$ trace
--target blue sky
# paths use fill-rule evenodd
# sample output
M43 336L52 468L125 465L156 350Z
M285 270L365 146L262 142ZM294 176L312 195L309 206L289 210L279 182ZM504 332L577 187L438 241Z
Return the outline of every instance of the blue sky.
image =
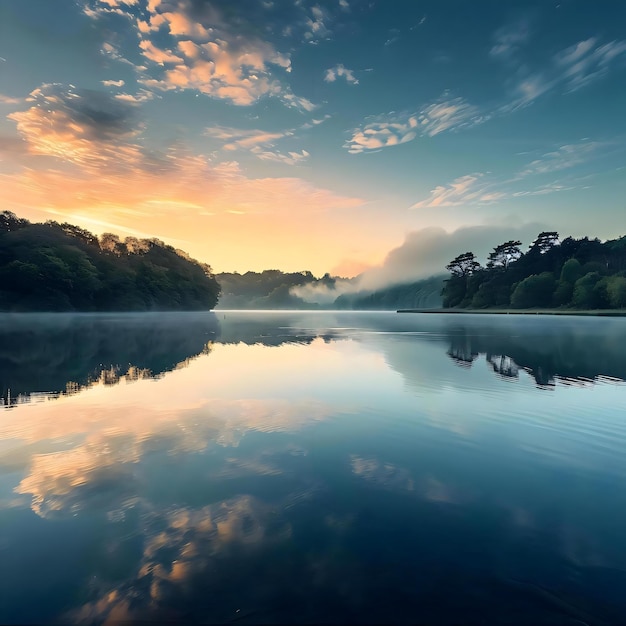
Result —
M503 229L529 243L539 227L558 230L562 235L613 237L626 233L626 5L617 1L593 3L563 0L532 2L461 1L275 0L4 0L0 8L0 206L34 220L68 220L95 231L163 239L222 271L274 268L352 274L403 254L410 266L436 266L468 238L481 254L494 245Z

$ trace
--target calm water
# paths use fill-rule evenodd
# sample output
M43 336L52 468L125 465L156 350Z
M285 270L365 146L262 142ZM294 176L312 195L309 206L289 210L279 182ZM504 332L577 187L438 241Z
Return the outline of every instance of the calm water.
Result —
M599 623L626 620L626 319L410 315L387 313L222 313L214 314L0 316L0 615L0 623L77 622L98 623L145 619L215 622L448 622Z

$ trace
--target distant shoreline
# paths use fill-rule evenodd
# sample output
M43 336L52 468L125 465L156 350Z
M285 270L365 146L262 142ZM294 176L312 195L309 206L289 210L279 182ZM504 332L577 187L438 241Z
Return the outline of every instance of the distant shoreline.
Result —
M400 313L419 313L442 314L488 314L511 315L549 315L572 316L585 316L626 317L626 309L572 310L550 309L461 309L447 308L449 309L400 309L395 312Z

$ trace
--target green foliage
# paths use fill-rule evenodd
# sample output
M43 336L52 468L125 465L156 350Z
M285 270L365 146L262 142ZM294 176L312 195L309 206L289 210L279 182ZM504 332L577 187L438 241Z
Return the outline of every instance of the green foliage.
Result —
M521 241L515 240L511 240L495 247L491 253L489 254L487 266L489 269L500 268L507 269L511 263L519 259L523 255L520 248L521 244Z
M575 258L571 258L564 263L560 275L560 280L569 283L573 284L580 278L584 275L581 263Z
M541 254L545 253L558 243L558 233L555 231L542 231L531 245L529 252L536 251Z
M230 273L221 273L217 277L222 289L219 306L226 309L285 309L316 308L315 304L308 303L291 292L293 288L322 283L328 287L334 286L335 280L327 275L321 279L316 279L310 271L287 273L277 270L266 270L262 272Z
M138 240L130 238L123 242L115 235L105 234L101 239L81 228L65 223L48 222L44 224L34 224L18 218L10 212L0 213L0 310L29 311L68 310L85 311L108 310L115 311L138 310L206 310L215 307L219 293L219 286L209 267L180 254L173 248L157 240Z
M538 275L532 275L519 282L511 296L511 305L516 308L547 307L551 305L552 297L555 286L554 275L550 272L544 272Z
M475 272L480 270L480 264L476 261L475 256L472 252L466 252L454 258L445 268L450 271L453 276L464 277L474 273Z
M614 275L608 278L606 288L609 303L612 308L626 308L626 277Z
M560 280L558 282L552 298L552 304L557 307L563 306L567 304L571 301L573 293L574 288L574 284L568 281Z
M600 308L602 304L602 286L600 283L602 278L599 272L589 272L575 282L572 300L572 305L577 308L586 309L593 309Z
M396 285L370 292L363 292L343 295L337 298L332 306L339 309L368 310L426 309L431 308L438 308L442 306L441 292L443 287L444 277L440 275L406 284Z
M625 304L624 283L621 279L626 279L626 236L604 242L586 237L579 239L568 237L559 242L558 232L552 231L543 231L538 236L524 255L519 250L520 242L512 240L496 246L489 255L486 267L465 276L460 275L451 268L452 276L445 284L442 294L444 306L457 307L471 306L477 308L514 306L519 308L546 307L550 306L594 309L611 308L624 308Z
M460 306L465 297L466 291L466 281L463 277L454 275L445 282L442 294L442 306L445 308L451 308Z
M262 272L226 273L216 275L223 290L218 308L227 309L312 309L325 308L359 310L395 310L405 308L437 308L441 306L441 294L444 279L442 275L410 283L395 285L376 290L366 290L334 296L338 280L344 285L349 279L337 279L327 274L318 279L309 271L286 273L276 270L267 270Z

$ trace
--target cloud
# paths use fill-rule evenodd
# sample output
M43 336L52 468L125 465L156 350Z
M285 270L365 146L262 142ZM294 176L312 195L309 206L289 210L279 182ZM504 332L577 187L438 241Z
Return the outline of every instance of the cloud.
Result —
M486 260L488 253L497 245L512 238L518 238L523 242L532 242L538 233L548 229L543 223L529 223L516 227L509 224L502 226L475 226L465 227L449 232L440 227L430 227L407 233L405 240L401 245L391 250L380 265L368 268L353 279L336 281L335 286L331 288L323 284L311 285L292 289L292 293L308 301L331 305L340 295L374 291L398 284L404 284L446 273L445 266L461 252L473 251L480 260Z
M408 282L444 273L446 264L458 254L468 250L474 252L480 260L486 259L488 253L496 245L512 238L518 238L523 242L531 242L540 231L547 229L541 224L526 224L517 227L509 225L499 226L476 226L466 227L450 232L438 227L426 228L408 233L403 244L389 252L381 265L367 271L359 277L359 289L376 289L393 284Z
M146 59L145 66L135 66L142 86L155 91L188 90L240 106L249 106L266 97L276 97L286 105L304 111L312 111L316 105L306 98L292 93L286 79L291 70L291 53L301 43L316 44L332 35L331 26L349 11L349 4L343 1L334 6L306 2L284 3L279 8L276 2L234 2L230 0L151 0L132 10L109 5L105 0L86 0L85 12L94 19L104 19L111 11L127 16L137 38L123 47L130 55L133 48ZM103 51L117 61L133 63L122 56L111 41ZM347 70L346 79L354 83L353 75Z
M296 177L252 178L246 175L235 161L216 162L204 155L191 152L178 143L157 148L147 146L138 114L141 104L135 101L120 100L109 93L65 88L59 85L44 85L32 92L28 99L29 108L10 114L9 119L16 123L18 137L1 139L0 146L11 164L12 171L0 174L1 201L9 206L31 210L36 207L45 212L102 232L101 224L117 225L113 230L135 229L148 218L153 228L162 228L173 215L224 215L229 211L250 214L290 215L295 211L303 215L361 206L364 202L361 198L339 194ZM253 131L243 132L221 127L212 132L239 149L247 149L260 158L292 165L302 163L309 155L305 149L278 151L272 149L272 142L283 135ZM40 168L43 157L46 169Z
M99 0L102 4L110 7L129 6L134 6L138 4L140 0Z
M0 95L0 105L10 105L21 104L24 100L21 98L8 96L1 94Z
M560 52L554 57L554 64L561 72L559 79L564 82L564 88L566 92L573 92L592 83L608 74L611 64L619 57L626 54L626 41L612 41L598 46L597 38L591 38L579 42Z
M317 105L312 102L306 98L297 96L289 91L287 91L282 94L281 99L287 106L298 109L302 111L311 112L317 108Z
M425 107L420 113L418 119L420 129L428 136L433 136L442 132L469 126L486 121L486 118L480 114L477 108L459 97L448 100L445 93L441 100Z
M472 174L459 177L447 185L440 185L431 190L429 197L412 205L410 208L415 209L445 207L459 206L473 202L480 202L487 195L486 186L482 180L482 174Z
M498 58L509 64L515 63L514 79L509 84L511 100L499 108L499 113L506 114L531 104L541 96L558 89L566 94L574 92L608 75L619 58L626 58L626 41L616 40L601 44L598 37L592 37L578 42L558 52L548 59L538 68L530 69L525 61L521 51L523 46L528 40L528 29L521 28L517 30L500 31L496 38L497 42L491 50L491 56Z
M273 76L275 70L289 70L291 62L288 54L280 53L273 44L259 36L262 31L254 21L256 12L234 13L227 3L217 2L206 3L195 0L182 0L178 2L148 2L143 17L130 16L138 38L139 52L148 60L147 75L140 76L140 82L149 89L165 91L174 90L193 90L213 98L225 100L240 106L249 106L264 96L271 95L278 96L288 90L281 80ZM97 16L100 10L108 11L111 7L103 6L103 0L92 0L90 5Z
M534 188L534 189L514 191L510 193L509 197L516 198L520 197L546 195L557 192L572 190L578 188L575 186L569 186L555 182Z
M329 39L331 32L327 24L327 21L330 17L326 10L318 5L315 5L310 8L310 16L305 19L305 26L304 39L310 43L317 43L322 39Z
M306 150L302 150L299 152L294 152L292 151L285 153L274 151L267 151L259 152L255 155L262 160L273 161L283 163L290 165L296 165L308 159L310 155Z
M125 81L120 79L121 80L105 80L101 81L102 85L106 87L121 87L125 85Z
M524 170L514 178L509 180L498 180L480 173L475 173L462 176L445 185L439 185L432 189L428 197L413 204L409 209L432 209L448 207L486 205L497 202L525 196L540 195L573 189L576 187L556 181L529 189L516 189L511 185L529 175L550 173L571 167L584 161L583 155L584 151L575 146L563 146L561 150L544 155L544 159L535 160ZM594 147L588 152L594 151Z
M231 127L217 126L205 129L204 133L206 136L220 140L224 142L224 149L229 150L243 149L252 150L264 146L273 146L276 141L285 137L293 134L293 131L270 132L256 129L239 129Z
M121 53L118 47L109 42L103 42L101 50L101 54L106 57L113 60L124 64L131 67L137 74L141 75L147 68L145 65L140 65L132 62Z
M346 68L341 64L339 64L334 67L327 69L325 75L324 80L327 82L335 82L339 77L343 77L347 83L356 85L360 82L356 79L352 70Z
M165 64L178 64L184 62L181 57L176 55L169 50L163 50L157 47L151 42L147 40L144 40L139 43L143 55L149 60L162 65Z
M254 129L245 130L230 127L216 126L205 130L205 135L224 142L222 149L228 151L245 150L262 160L279 162L290 165L295 165L307 159L310 155L306 150L281 152L273 149L277 141L285 138L294 136L294 130L275 132L270 132Z
M461 98L450 98L446 93L439 100L425 106L420 110L414 113L391 113L385 116L378 116L370 119L360 128L353 130L350 139L343 145L351 154L355 154L409 142L420 136L427 136L431 137L446 131L453 131L484 122L489 117L480 113L478 109Z
M128 142L139 134L141 130L136 113L136 103L122 101L103 91L67 89L60 85L45 84L31 92L27 100L31 105L28 109L11 113L8 118L16 123L18 132L25 141L29 154L50 156L94 170L125 160L138 160L141 156L137 146Z
M598 151L603 148L608 146L607 143L592 141L586 141L575 144L569 144L563 145L553 151L548 152L544 154L538 159L531 162L519 173L519 177L523 177L531 175L540 175L547 174L574 167L584 163L595 156Z
M493 57L508 61L513 60L517 55L521 48L528 42L530 35L529 23L526 21L521 21L513 25L501 28L494 35L494 42L489 54Z

